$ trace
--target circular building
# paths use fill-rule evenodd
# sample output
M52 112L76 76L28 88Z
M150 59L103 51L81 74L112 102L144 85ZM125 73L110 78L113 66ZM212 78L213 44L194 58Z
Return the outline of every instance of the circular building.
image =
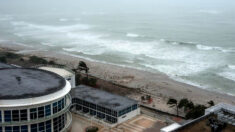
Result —
M71 87L70 83L60 76L56 74L51 72L38 69L26 68L0 68L0 132L55 132L66 131L69 129L72 119L71 115L68 109L71 103L71 97L69 94Z

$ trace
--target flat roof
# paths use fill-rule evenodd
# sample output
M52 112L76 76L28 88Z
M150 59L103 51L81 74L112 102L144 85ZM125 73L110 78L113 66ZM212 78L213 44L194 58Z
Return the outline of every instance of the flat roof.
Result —
M14 68L14 66L8 64L2 63L0 61L0 68Z
M53 72L58 74L63 77L73 76L73 72L72 74L71 72L67 70L62 68L50 67L42 66L44 67L39 67L39 69L41 69Z
M94 88L84 85L80 85L72 89L72 97L78 98L92 103L97 104L103 107L111 109L117 111L119 111L131 106L138 103L137 101L130 99L129 98L117 95Z
M52 72L47 71L38 69L28 68L4 68L0 69L0 99L21 99L37 97L50 94L60 90L60 89L64 88L66 84L64 79L60 76Z

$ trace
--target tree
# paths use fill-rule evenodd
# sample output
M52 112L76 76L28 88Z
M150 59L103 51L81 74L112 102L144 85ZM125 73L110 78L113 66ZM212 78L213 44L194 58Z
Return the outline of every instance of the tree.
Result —
M167 103L169 105L171 106L169 107L176 107L177 115L178 117L178 101L176 99L170 98Z
M194 119L199 117L203 115L204 115L205 111L205 110L207 107L203 105L196 105L194 108L189 111L186 115L186 119Z
M5 56L1 56L3 57L0 57L0 62L5 63L7 63L7 60Z
M184 107L184 111L186 111L187 106L189 102L189 100L185 98L181 99L178 105L178 106L180 109Z
M87 79L88 79L88 75L89 69L84 61L80 61L77 69L80 71L85 71L86 75L87 75Z
M213 101L211 100L208 102L207 102L210 106L208 107L214 106L215 105Z

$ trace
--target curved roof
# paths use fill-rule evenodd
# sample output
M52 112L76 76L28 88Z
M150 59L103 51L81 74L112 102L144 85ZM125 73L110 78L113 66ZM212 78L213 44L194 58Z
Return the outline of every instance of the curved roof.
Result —
M50 94L55 92L65 87L65 80L60 76L56 74L51 72L38 69L28 68L2 68L4 69L0 69L0 99L21 99L37 97Z

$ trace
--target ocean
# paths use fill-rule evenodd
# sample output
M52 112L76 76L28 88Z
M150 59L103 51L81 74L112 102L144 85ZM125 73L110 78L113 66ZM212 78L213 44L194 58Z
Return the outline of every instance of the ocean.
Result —
M23 1L16 3L5 2L0 0L0 43L17 44L36 48L37 50L48 51L53 51L68 54L95 61L129 67L152 72L161 72L166 74L173 79L193 85L197 86L204 89L235 95L235 12L235 3L230 0L221 1L217 0L207 0L201 3L196 0L187 3L183 0L179 0L180 2L172 4L169 0L165 0L169 3L160 1L154 2L149 0L134 4L122 1L116 5L110 2L108 8L104 3L92 4L81 2L74 5L71 1L68 5L58 4L51 6L47 5L44 7L43 3L36 3L22 4Z

